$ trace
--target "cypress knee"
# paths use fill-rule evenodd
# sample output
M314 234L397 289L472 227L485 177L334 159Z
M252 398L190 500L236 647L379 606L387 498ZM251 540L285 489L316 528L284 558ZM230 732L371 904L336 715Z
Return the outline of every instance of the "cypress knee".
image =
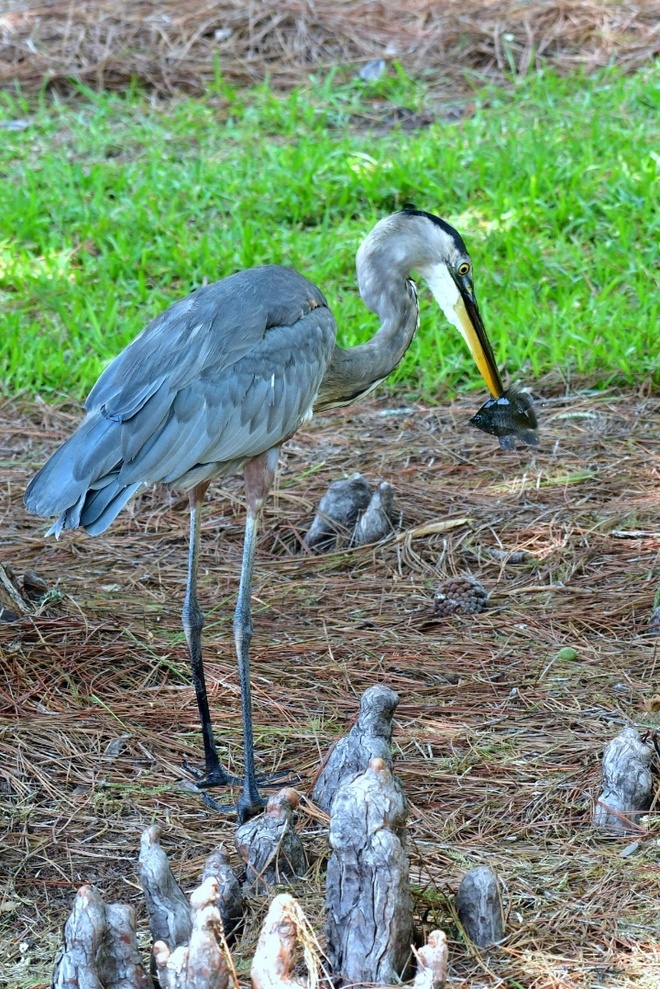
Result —
M332 852L328 865L326 902L328 955L333 973L341 984L366 983L389 985L405 977L410 958L413 935L411 898L409 886L409 864L405 846L407 803L400 784L382 758L373 758L364 773L345 782L338 790L332 802L329 839Z

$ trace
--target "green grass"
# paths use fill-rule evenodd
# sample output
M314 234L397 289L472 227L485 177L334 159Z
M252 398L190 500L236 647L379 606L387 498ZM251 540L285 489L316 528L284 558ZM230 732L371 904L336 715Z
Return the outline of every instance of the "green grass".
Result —
M357 297L353 252L376 219L408 202L443 216L462 230L473 255L477 291L496 354L511 376L528 380L556 368L609 384L659 377L657 262L659 240L660 68L653 67L626 78L612 70L597 77L561 79L546 73L521 82L510 92L485 92L471 117L413 132L372 133L354 126L355 115L370 113L375 99L414 108L424 104L425 93L401 74L379 85L318 83L284 98L263 87L245 94L218 83L208 98L154 106L142 95L84 95L66 106L44 100L36 107L0 93L0 117L29 119L27 130L0 130L0 302L2 306L0 373L2 391L83 396L105 363L166 305L197 286L253 264L276 262L294 265L322 286L338 318L341 342L352 344L372 334L376 323ZM395 379L413 389L448 391L477 383L460 339L431 303L424 303L421 332Z

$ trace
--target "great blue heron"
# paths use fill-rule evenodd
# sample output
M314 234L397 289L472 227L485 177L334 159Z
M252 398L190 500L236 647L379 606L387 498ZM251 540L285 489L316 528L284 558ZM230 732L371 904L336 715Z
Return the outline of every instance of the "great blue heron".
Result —
M322 292L294 269L270 265L244 270L195 291L155 318L103 372L86 401L87 414L75 433L49 459L26 489L26 508L41 516L59 515L48 534L80 526L92 535L105 531L131 496L144 485L160 482L188 492L191 518L187 586L182 615L204 740L205 786L234 783L219 760L212 730L201 651L203 616L196 597L201 505L211 479L244 469L247 510L244 549L234 628L241 689L244 738L244 774L236 811L242 820L262 806L254 764L249 655L252 626L250 601L258 515L273 481L280 447L315 412L351 404L369 393L398 366L413 338L419 323L417 290L409 275L415 270L425 279L446 317L463 335L492 396L502 396L503 387L474 295L471 260L460 234L440 218L409 206L379 221L356 252L359 291L366 306L380 317L381 327L369 342L346 350L335 344L336 323Z

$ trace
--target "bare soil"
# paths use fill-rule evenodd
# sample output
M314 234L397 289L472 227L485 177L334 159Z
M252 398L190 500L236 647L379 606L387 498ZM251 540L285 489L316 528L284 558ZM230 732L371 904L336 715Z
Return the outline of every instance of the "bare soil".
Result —
M449 934L451 987L656 987L660 982L660 944L657 804L628 839L604 836L590 825L603 746L627 724L651 734L657 725L659 637L651 635L649 618L660 577L660 400L631 393L550 396L541 407L542 446L506 453L466 423L481 397L444 407L410 406L394 395L314 421L289 442L259 538L254 594L253 678L259 770L297 770L306 794L329 744L352 723L363 689L384 682L401 694L395 729L396 767L410 800L410 846L418 931L440 926ZM141 904L135 867L141 830L154 821L162 823L176 874L190 891L208 851L221 839L231 845L234 822L206 808L182 763L199 761L201 745L179 616L185 581L187 501L160 488L134 499L107 534L93 539L77 532L46 541L44 522L24 514L21 495L32 472L78 421L77 408L7 402L0 406L0 513L3 563L19 574L34 567L55 591L36 614L0 626L0 805L2 809L0 931L0 985L45 987L75 889L94 882L105 896ZM229 767L241 771L241 729L231 621L239 571L244 513L240 478L211 489L203 524L201 596L206 609L205 651L216 734ZM300 540L328 483L356 469L395 486L401 534L380 545L315 557L301 551ZM484 952L465 944L451 900L466 869L482 862L496 868L505 889L508 936L500 949ZM323 817L304 801L298 822L314 864L298 892L311 920L322 929L325 833ZM490 592L490 607L479 616L433 619L433 594L440 579L459 574L476 575ZM244 972L268 898L256 896L236 957ZM508 564L502 550L529 553L521 562ZM455 526L439 533L428 527L449 519ZM576 649L574 660L557 656L565 645Z

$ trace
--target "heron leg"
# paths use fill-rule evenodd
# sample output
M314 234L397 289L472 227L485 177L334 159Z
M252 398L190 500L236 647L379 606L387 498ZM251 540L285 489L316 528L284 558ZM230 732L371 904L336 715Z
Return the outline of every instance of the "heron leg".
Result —
M209 482L195 486L189 493L190 513L190 534L187 583L182 615L183 626L188 646L190 663L201 723L205 760L205 775L203 786L225 785L237 781L225 771L219 759L213 734L204 673L201 644L201 636L204 623L204 616L197 599L197 575L200 539L200 527L202 503Z
M243 788L237 804L238 820L243 822L263 807L265 802L259 793L255 769L249 655L249 648L253 630L251 611L251 593L258 521L263 502L273 483L279 452L279 446L247 462L244 471L247 507L245 537L240 584L234 619L234 633L241 689L244 744L244 769Z

